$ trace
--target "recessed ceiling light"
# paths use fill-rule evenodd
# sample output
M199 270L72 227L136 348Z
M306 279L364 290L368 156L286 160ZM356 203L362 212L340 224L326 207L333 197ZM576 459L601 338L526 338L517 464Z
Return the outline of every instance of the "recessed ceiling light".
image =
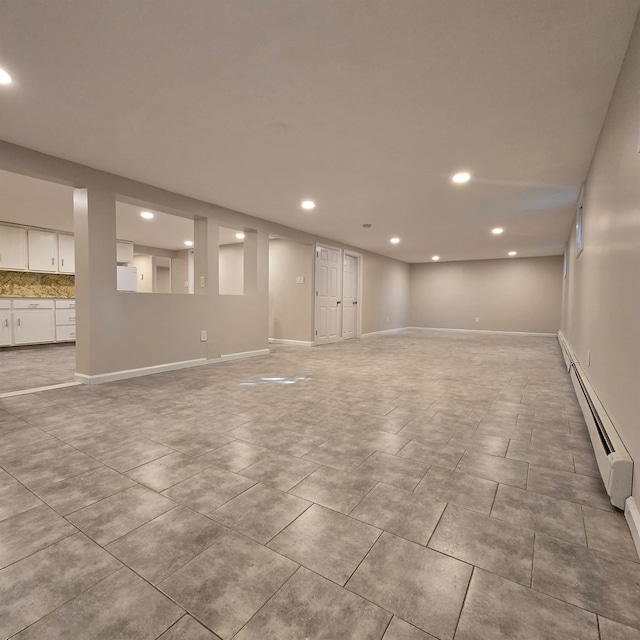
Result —
M10 84L12 83L12 79L9 73L3 69L1 67L0 69L0 84Z
M245 234L241 232L235 234L236 239L241 240L245 238Z
M145 219L152 219L154 218L154 214L152 212L146 211L142 211L140 214L141 217Z
M432 260L434 261L438 261L440 258L441 257L437 255L433 255L435 256L432 256Z
M394 237L390 239L390 242L393 244L398 244L400 242L400 238L396 237Z
M492 229L491 233L495 235L499 235L503 233L505 229L498 227Z
M301 203L301 206L303 209L310 210L315 208L315 202L314 202L310 200L306 200Z
M460 184L468 182L470 180L471 176L469 173L465 172L460 172L452 176L452 181L455 183Z
M517 254L517 252L515 251L509 251L508 254L510 256L516 256Z
M194 244L194 242L189 240L185 240L187 241L184 241L184 245L188 247L192 247Z

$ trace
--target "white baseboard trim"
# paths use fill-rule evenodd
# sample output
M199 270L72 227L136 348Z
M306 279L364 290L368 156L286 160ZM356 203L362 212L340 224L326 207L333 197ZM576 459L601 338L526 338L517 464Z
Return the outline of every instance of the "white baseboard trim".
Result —
M75 381L85 384L98 384L159 373L203 365L212 362L204 358L200 358L193 360L169 363L128 370L124 370L102 374L90 375L75 373Z
M310 341L304 341L284 339L269 338L269 343L274 344L279 344L297 346L313 346L314 343Z
M250 351L228 354L221 355L220 360L225 361L241 359L253 357L260 356L270 355L270 351L267 347L266 349L262 349Z
M50 385L34 388L29 389L10 392L7 392L0 394L0 399L8 398L18 396L35 393L80 385L81 383L77 381L73 382L69 382Z
M409 330L446 332L492 334L522 336L545 337L550 337L557 338L557 333L520 332L512 331L487 330L463 329L429 327L405 327Z
M625 517L629 526L634 543L639 556L640 558L640 513L632 495L625 501Z
M361 334L360 338L364 338L374 336L382 335L391 334L403 331L409 327L399 327L401 328L396 328L366 333Z

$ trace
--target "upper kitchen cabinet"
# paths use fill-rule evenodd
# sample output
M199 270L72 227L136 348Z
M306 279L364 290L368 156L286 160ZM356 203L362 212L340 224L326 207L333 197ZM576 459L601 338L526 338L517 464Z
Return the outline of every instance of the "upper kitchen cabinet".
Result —
M29 270L35 271L54 272L58 272L58 237L56 233L52 232L28 229L28 252L29 256L28 265Z
M125 263L127 264L133 262L134 258L133 251L133 243L124 241L117 241L116 245L117 255L117 263Z
M23 228L6 226L1 225L0 228L0 269L19 270L23 270L27 268L27 239L26 232Z
M75 249L74 236L60 234L58 237L58 271L61 273L67 273L71 274L75 273Z

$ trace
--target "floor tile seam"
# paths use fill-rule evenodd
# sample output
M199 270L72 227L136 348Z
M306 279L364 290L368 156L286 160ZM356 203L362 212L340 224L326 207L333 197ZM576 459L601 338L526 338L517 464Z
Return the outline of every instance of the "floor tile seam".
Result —
M26 555L21 557L0 568L0 572L28 558L33 556L38 553L62 541L79 533L84 533L71 523L67 522L64 523L73 526L74 530L51 542L42 547L37 549ZM16 515L21 515L39 507L34 507L34 508Z
M97 466L90 469L87 469L79 473L69 476L48 484L44 485L38 485L33 487L33 489L30 488L25 484L21 481L18 481L24 486L38 497L34 490L40 490L45 489L57 483L75 479L76 478L87 473L98 470L103 466L107 466L102 463L93 459L94 461L99 463L101 466ZM10 472L0 465L0 466L5 472L10 473ZM16 480L17 478L11 474Z
M572 503L582 507L583 505L589 507L594 508L607 513L613 513L612 509L608 508L604 508L593 504L589 504L572 499L567 497L563 497L549 493L544 493L540 491L529 489L527 486L523 489L520 487L516 487L529 492L537 495L564 501ZM614 505L609 505L612 507Z
M568 540L543 532L537 531L535 536L543 536L566 544L570 544L575 547L585 549L590 553L598 557L603 561L617 561L623 564L638 565L638 569L640 570L640 557L637 559L632 559L626 556L619 555L594 548L586 544L582 545L570 540ZM585 534L585 538L588 543L588 539ZM584 514L583 516L583 523L584 521Z
M206 518L216 525L223 528L224 532L210 544L190 558L178 567L162 577L154 584L135 569L119 558L107 547L112 544L122 539L131 533L140 529L160 517L169 513L176 509L172 509L159 515L109 543L102 545L92 540L126 567L138 575L155 588L160 591L159 584L166 580L188 564L217 544L224 538L230 535L241 535L249 540L255 541L224 525L209 518L205 515L191 509L188 509L197 515ZM179 508L184 505L178 505Z
M49 611L40 617L14 633L8 639L14 638L18 635L56 612L72 602L87 591L101 583L126 567L127 566L119 561L117 561L121 565L116 567L102 578L86 587L76 594L70 597L50 611Z
M165 496L133 480L134 485L127 487L121 489L108 496L105 496L94 502L89 505L86 505L64 515L60 514L63 518L67 519L71 516L86 508L94 506L126 491L136 488L140 488L147 491L150 491L166 499L172 500L174 503L176 501L167 496Z
M460 622L467 600L468 595L470 590L471 583L476 571L476 567L474 566L469 577L466 587L464 596L462 600L461 606L457 616L455 627L451 638L455 639Z
M259 484L263 484L259 482L242 476L241 477L254 483L236 495L230 498L210 511L203 513L198 511L192 507L186 504L181 502L177 499L170 496L166 495L162 492L155 492L164 497L168 498L178 503L179 506L184 506L213 520L219 524L223 524L213 518L212 515L214 512L223 507L233 500L241 496ZM205 471L213 467L218 470L225 471L229 473L235 473L221 468L214 465L202 471ZM169 491L167 489L162 491ZM234 475L240 475L239 473ZM148 490L154 491L150 489Z
M365 495L362 496L358 502L347 514L342 514L360 522L364 522L351 515L364 500L378 485L383 484L387 484L380 481L375 480L371 479L375 484L367 491ZM391 484L386 486L392 486Z
M76 451L87 457L92 459L101 464L110 468L114 471L123 475L127 472L138 467L133 467L124 471L120 471L111 466L105 462L101 460L94 455L91 455L79 449L74 445L68 442L66 442L58 438L54 435L48 434L48 435L64 445L71 447ZM147 462L151 462L171 454L165 454ZM114 449L109 449L106 453L113 450ZM174 453L178 451L173 450ZM141 464L148 464L146 462ZM166 446L165 444L161 446ZM77 475L82 475L81 473ZM50 484L55 484L54 482ZM143 466L139 465L137 466ZM73 476L71 477L77 477Z
M146 463L144 463L125 472L117 472L133 481L161 495L163 491L166 491L174 487L182 482L186 481L194 477L200 473L214 466L212 463L206 463L207 466L196 471L190 475L168 486L158 490L144 483L143 481L137 480L128 475L130 473L146 465L157 461L174 454L166 454L166 456L162 456ZM186 455L185 453L180 455Z
M551 598L555 601L587 613L592 615L598 618L601 614L596 611L587 608L564 599L556 595L538 588L534 586L535 573L535 549L537 545L534 542L534 563L531 581L531 587L528 587L531 591L546 597ZM621 624L627 625L627 623L611 617L610 619ZM536 532L536 540L538 535Z

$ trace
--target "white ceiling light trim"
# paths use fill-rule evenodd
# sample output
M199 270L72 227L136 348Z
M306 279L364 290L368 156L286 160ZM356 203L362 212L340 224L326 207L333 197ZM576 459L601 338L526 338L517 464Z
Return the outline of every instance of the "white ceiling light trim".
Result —
M301 207L306 210L311 210L315 208L316 206L315 202L311 200L305 200L301 202Z
M432 261L438 261L440 260L440 256L436 255L435 255L433 256L432 257Z
M515 251L510 251L509 250L508 255L512 257L517 255L517 252Z
M141 217L145 219L152 219L154 218L154 214L152 212L148 211L142 211L140 214Z
M6 85L7 84L11 84L12 82L12 78L9 73L5 70L1 68L0 69L0 84Z
M496 227L491 230L491 233L495 235L499 235L503 233L504 231L505 230L501 227Z
M393 237L390 239L390 243L394 244L398 244L400 242L400 238L396 237Z

